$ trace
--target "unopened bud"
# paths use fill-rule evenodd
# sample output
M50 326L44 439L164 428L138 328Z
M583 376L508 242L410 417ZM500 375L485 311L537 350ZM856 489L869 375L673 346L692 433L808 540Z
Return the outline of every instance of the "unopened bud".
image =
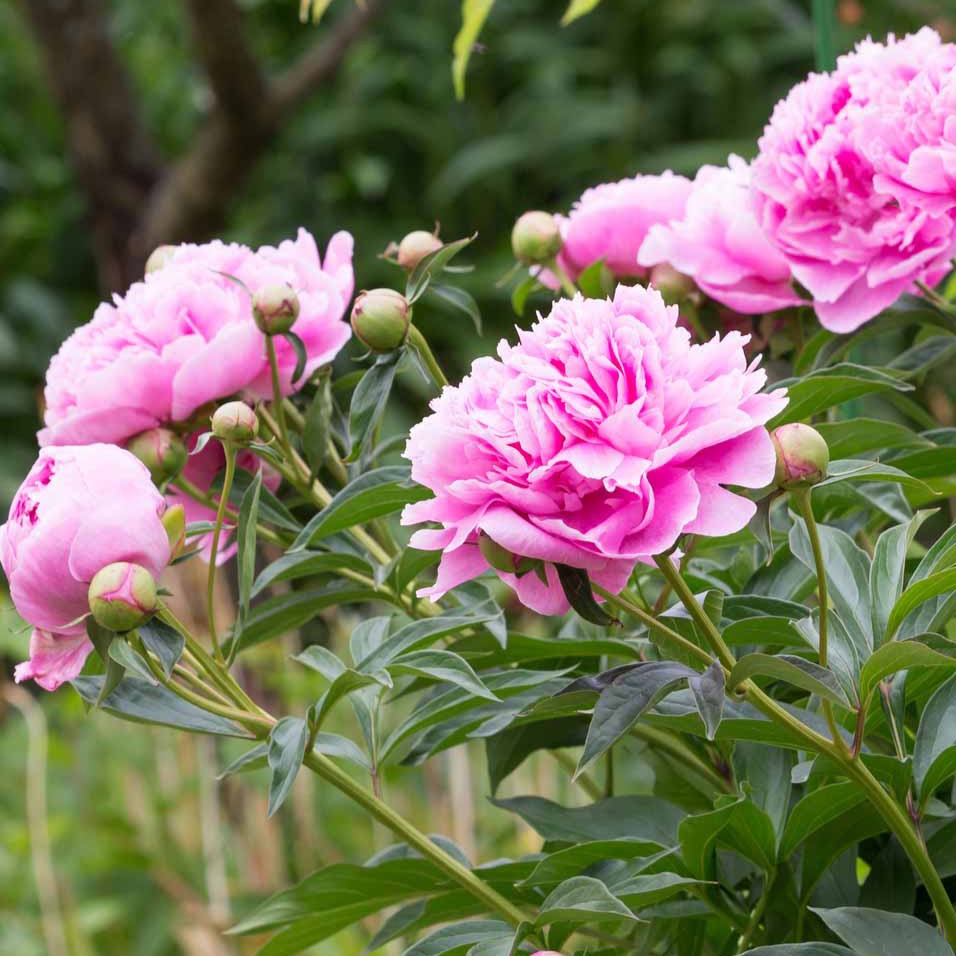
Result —
M161 521L167 533L171 550L170 560L176 558L182 550L185 543L186 521L184 505L178 504L167 507L162 517Z
M388 288L381 288L363 292L356 298L351 315L351 326L357 338L373 352L390 352L401 346L405 340L409 326L410 305L405 297L396 291Z
M774 481L779 488L790 488L811 485L821 481L826 475L829 463L829 450L826 442L819 432L807 425L799 423L790 423L777 428L771 436L776 453L776 466Z
M524 264L540 264L550 262L560 251L563 244L558 221L552 214L541 211L529 211L519 217L513 228L511 240L513 252L518 261Z
M289 284L281 283L264 286L257 290L252 297L253 316L258 328L267 335L278 335L290 330L299 315L300 305L298 297L294 289Z
M96 574L90 584L88 594L89 607L96 622L110 631L119 632L129 631L143 624L155 611L157 604L156 583L149 571L139 565L128 562L118 562L106 566Z
M518 560L514 553L500 545L484 532L480 530L478 538L478 544L480 552L490 567L506 573L514 574Z
M179 474L185 466L188 455L185 444L180 436L166 428L153 428L136 435L128 441L126 449L146 465L155 484L161 486Z
M667 304L682 303L696 288L695 284L691 278L678 271L665 262L652 267L649 277L650 284L659 291Z
M211 419L211 430L217 439L239 443L248 443L254 440L258 432L258 419L253 409L248 405L240 401L232 401L221 406L216 410Z
M177 250L177 247L173 245L160 245L151 253L146 262L145 267L145 274L147 275L164 267L171 259Z
M416 230L406 235L399 244L397 252L397 261L402 268L409 272L413 271L424 258L442 248L443 243L435 234L422 230Z

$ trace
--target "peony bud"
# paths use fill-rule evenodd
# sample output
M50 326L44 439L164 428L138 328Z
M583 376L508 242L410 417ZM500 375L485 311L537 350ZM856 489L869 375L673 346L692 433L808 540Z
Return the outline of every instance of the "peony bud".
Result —
M278 335L291 330L299 314L300 304L296 292L290 285L284 283L264 286L254 293L252 299L253 316L258 328L267 335Z
M650 285L659 291L667 304L674 304L683 302L696 288L695 284L691 278L678 271L665 262L652 267L649 277Z
M220 406L211 417L211 429L215 437L221 440L244 444L248 443L254 440L258 432L258 419L253 409L248 405L240 401L233 401Z
M151 253L146 262L144 271L146 275L159 270L165 266L177 251L177 247L172 245L160 245Z
M550 262L561 250L563 243L558 222L552 214L541 211L531 211L523 214L515 223L512 233L512 248L515 256L522 264L541 264Z
M176 559L185 544L186 520L184 505L178 504L168 507L162 516L161 521L167 533L171 549L170 560Z
M397 259L400 266L408 272L413 271L424 258L442 248L443 243L435 234L422 230L416 230L406 235L399 244L397 252Z
M821 481L826 475L829 463L829 451L825 440L813 427L799 423L790 423L777 428L771 436L775 448L777 461L774 479L775 484L782 488L790 488L811 485Z
M404 296L394 290L386 288L381 288L362 292L355 301L351 316L351 325L356 337L374 352L390 352L401 346L405 340L409 327L410 305Z
M157 603L156 583L149 571L139 565L127 562L118 562L106 566L96 574L90 584L88 592L89 607L96 622L108 630L118 632L129 631L144 623L156 609Z
M127 442L127 450L146 465L155 484L161 486L179 474L185 466L188 455L185 443L176 433L164 428L154 428L137 434Z

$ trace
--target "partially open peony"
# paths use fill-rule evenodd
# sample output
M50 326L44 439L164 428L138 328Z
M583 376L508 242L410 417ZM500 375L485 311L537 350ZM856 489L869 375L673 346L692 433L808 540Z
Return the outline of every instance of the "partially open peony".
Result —
M749 166L741 157L731 155L726 167L703 166L697 175L683 215L669 222L652 226L640 250L638 261L645 268L665 263L692 279L706 295L738 313L748 315L765 313L800 304L802 300L793 288L790 269L786 259L762 234L751 207Z
M546 585L534 570L520 575L498 571L528 607L548 615L568 610L553 562L585 569L598 584L615 591L623 587L637 562L669 550L685 531L716 536L740 530L754 513L754 504L723 486L763 487L773 479L776 455L764 424L787 403L783 392L761 393L766 374L744 358L745 337L736 332L693 346L688 333L677 326L678 311L651 288L619 286L612 300L563 299L529 331L519 330L519 345L499 345L500 360L479 358L459 387L447 387L432 405L433 413L412 429L405 454L412 464L412 478L435 492L435 498L405 507L403 524L435 522L441 527L415 531L412 547L444 551L435 585L421 593L436 597L489 569L479 544L479 533L511 555L545 562Z
M34 628L30 643L30 659L15 670L16 681L31 679L50 691L79 673L92 647L85 632L89 584L100 569L116 562L133 562L157 579L170 560L170 543L161 519L167 504L152 482L147 468L130 453L114 445L94 444L84 446L44 448L14 498L7 523L0 528L0 562L10 584L11 599L19 614Z
M902 293L915 290L915 281L936 282L956 252L956 45L943 43L933 30L927 28L900 40L890 35L885 45L866 40L852 53L840 58L834 73L812 75L778 104L760 142L752 180L757 218L768 239L785 255L797 280L809 291L823 326L837 332L851 332L894 302Z
M188 420L202 405L243 392L262 398L273 394L263 335L254 322L249 293L270 285L289 284L297 294L301 308L293 330L304 342L308 358L303 379L335 356L351 335L348 324L342 321L353 290L352 236L341 232L333 236L322 261L312 235L301 229L296 239L254 251L236 244L187 245L165 249L161 265L110 303L101 304L92 320L70 336L53 359L47 372L45 426L39 435L40 445L121 442L148 428ZM282 390L288 395L297 387L290 379L297 360L292 346L280 337L276 341Z

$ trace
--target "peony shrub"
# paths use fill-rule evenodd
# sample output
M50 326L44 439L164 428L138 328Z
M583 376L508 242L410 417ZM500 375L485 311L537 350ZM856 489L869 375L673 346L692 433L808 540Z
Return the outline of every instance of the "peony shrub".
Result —
M451 261L470 245L417 229L394 248L401 284L352 297L351 236L337 233L321 259L310 234L258 251L217 242L157 249L142 281L100 308L50 363L40 452L0 531L0 558L14 604L33 634L16 678L52 691L67 681L90 706L120 718L244 740L249 747L222 775L259 769L267 777L269 814L280 813L302 768L392 833L397 842L360 862L324 865L295 886L243 905L231 929L270 956L303 952L356 922L370 932L370 951L403 939L405 956L553 956L564 953L796 956L953 956L956 735L956 535L948 503L956 493L956 441L924 384L956 349L953 221L956 190L956 48L931 32L864 45L793 89L773 113L753 162L702 167L695 178L644 176L587 190L566 219L534 210L519 217L512 238L518 264L553 286L535 321L523 318L534 275L514 293L518 330L452 385L421 328L432 297L476 315ZM514 860L486 833L475 861L445 837L430 836L391 806L381 782L467 742L485 751L491 796L530 758L550 790L495 799L496 812L521 818L542 840ZM277 714L255 646L278 640L314 700L303 714ZM435 396L399 451L385 414L399 368L424 373ZM169 564L197 560L205 580L206 628L193 634L174 612L186 581ZM350 624L349 646L304 644L300 628L324 612ZM857 365L859 343L892 329L887 366ZM352 328L361 372L331 380ZM219 621L214 594L225 576L236 601L231 621ZM331 713L355 716L353 738L328 730Z

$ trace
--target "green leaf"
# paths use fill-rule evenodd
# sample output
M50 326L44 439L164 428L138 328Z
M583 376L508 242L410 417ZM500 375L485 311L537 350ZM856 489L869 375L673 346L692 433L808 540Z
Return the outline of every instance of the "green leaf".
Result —
M849 363L841 363L825 368L816 370L795 381L789 380L777 383L788 388L789 404L767 427L774 428L786 423L805 420L818 413L864 395L889 391L911 391L913 386L879 368L862 366Z
M927 500L933 498L936 494L925 482L903 470L887 463L870 461L863 459L846 459L832 462L828 470L828 477L815 486L815 489L824 489L845 482L856 483L881 482L891 482L923 496Z
M337 573L342 570L349 570L372 576L372 569L368 562L357 556L343 552L328 552L298 551L285 554L262 570L252 588L252 596L255 597L268 587L277 582Z
M390 680L387 674L383 672L377 674L363 673L347 668L338 676L334 679L314 709L313 722L314 727L321 727L329 712L340 699L358 690L371 685L377 685L383 687L390 686ZM309 664L311 658L307 658L304 653L295 658L303 663Z
M543 902L535 922L536 927L561 922L576 925L583 923L597 923L624 919L631 920L637 919L630 909L611 893L602 881L586 876L576 876L567 880L554 889Z
M379 356L362 378L352 394L349 415L349 432L351 447L347 462L357 461L368 445L384 413L396 372L399 352Z
M532 292L542 287L534 275L528 275L514 289L511 296L511 302L513 310L519 318L523 317L528 297Z
M583 295L588 298L600 299L608 296L607 280L610 273L606 266L603 257L588 265L577 277L576 284Z
M403 956L464 956L477 944L489 942L506 942L510 945L514 935L514 928L503 922L492 920L472 920L441 928L404 951Z
M472 320L477 334L482 336L482 321L479 308L473 296L465 290L458 287L441 284L430 283L428 291L457 310L464 313Z
M854 418L850 420L833 422L822 422L813 426L823 436L829 446L831 461L856 457L864 453L898 448L917 447L930 444L905 425L880 420L861 418Z
M465 76L472 50L477 40L485 21L491 10L495 0L462 0L462 23L460 29L453 42L453 53L452 76L457 99L463 100L465 91Z
M158 682L150 670L148 665L138 653L129 645L124 637L118 636L112 642L109 649L109 655L111 662L115 662L126 672L130 672L151 685L157 685Z
M890 367L912 376L918 376L939 365L950 361L956 357L956 338L951 335L940 335L927 338L922 340L899 355L888 363Z
M155 616L136 630L147 651L151 652L158 660L167 678L170 677L184 650L185 640L181 633Z
M241 755L229 764L218 774L216 779L220 780L237 773L263 768L268 765L268 757L269 743L261 742Z
M238 737L248 737L247 732L243 728L229 720L207 712L192 704L185 701L161 685L153 685L139 678L128 676L102 700L101 708L121 718L139 723L158 724L195 732ZM95 704L104 682L103 676L76 677L71 683L86 703Z
M333 409L330 372L324 372L318 376L316 392L305 413L302 436L303 453L313 476L322 468L329 455L331 439L331 420Z
M956 771L956 676L950 678L936 690L926 705L921 716L917 732L913 755L913 776L922 805L944 781Z
M807 794L793 808L788 819L780 843L779 860L788 860L802 843L828 823L865 800L865 795L854 782L841 782L824 786Z
M705 728L707 739L714 741L723 711L726 687L723 669L718 661L714 660L707 670L688 679L688 684Z
M877 541L870 570L870 586L869 591L874 638L877 643L881 643L893 605L902 593L904 580L906 556L917 531L922 524L933 512L923 511L914 516L910 521L890 528L883 532Z
M665 661L652 661L629 666L629 670L617 678L602 691L595 708L584 749L575 774L580 773L608 750L660 699L697 673L681 663Z
M495 806L517 814L546 840L574 842L630 838L656 844L661 849L675 844L678 825L685 813L677 807L657 798L644 796L613 797L582 807L564 807L540 797L527 796L492 800Z
M477 234L442 245L440 248L424 257L418 264L408 278L406 285L405 297L410 303L414 303L428 288L432 278L446 268L447 264L475 239Z
M611 840L586 841L550 854L538 863L532 873L522 883L527 886L545 886L557 884L604 860L632 860L645 857L647 865L673 853L671 849L660 851L657 844L631 838L619 838Z
M882 646L864 663L860 675L860 697L865 701L881 680L891 674L917 667L956 669L956 645L953 645L951 654L941 653L917 638L900 641L893 641Z
M295 332L289 330L280 334L291 346L296 356L296 363L290 380L293 385L300 380L304 372L308 359L308 355L306 347L303 341Z
M888 619L886 631L887 639L891 639L907 616L920 605L934 597L956 590L956 568L951 568L930 575L908 586L894 605Z
M758 644L778 646L807 646L806 639L797 628L793 619L785 617L755 617L738 620L726 625L722 635L726 644L733 647ZM803 614L807 614L807 608L800 607Z
M406 466L385 466L368 472L353 480L334 496L327 506L311 519L299 535L292 547L295 552L314 544L322 538L395 512L410 503L424 500L433 496L432 491L410 482L410 469Z
M682 856L692 875L703 880L712 880L715 873L714 851L719 838L727 834L722 842L766 871L772 866L775 858L776 837L771 819L749 799L742 797L709 812L686 817L679 826L679 838Z
M844 907L832 909L811 908L835 934L848 944L857 956L898 956L909 953L917 953L921 956L953 956L953 951L935 928L912 916L863 908Z
M583 618L591 623L606 626L618 622L605 611L595 600L587 571L561 564L554 564L563 592L572 608Z
M446 650L424 650L405 654L390 663L387 669L394 674L408 674L457 685L470 694L490 700L500 699L484 685L467 662L457 654Z
M615 873L613 877L607 880L608 889L622 902L634 911L642 910L702 882L691 878L673 873L657 873L632 875L629 866L621 873Z
M367 755L351 740L339 734L320 732L315 735L313 750L329 757L337 757L348 760L368 772L372 768Z
M556 718L531 724L512 726L486 739L486 760L491 792L495 794L501 782L531 754L542 749L551 750L581 746L586 738L588 718L580 716Z
M765 676L791 684L846 708L851 705L833 672L817 664L793 655L770 655L757 652L747 655L739 660L733 669L728 679L729 686L735 687L754 676Z
M309 737L309 726L303 718L283 717L271 730L268 741L268 764L272 772L267 815L271 817L281 807L289 793L303 761Z
M597 7L601 0L570 0L569 4L561 20L562 25L567 25L592 11Z
M836 944L823 942L807 942L809 943L787 944L761 946L754 949L749 949L741 956L853 956L852 951L842 946Z
M253 581L255 574L256 542L256 528L263 471L259 470L243 495L238 515L237 534L238 593L239 603L237 622L237 630L241 631L244 622L248 614Z

